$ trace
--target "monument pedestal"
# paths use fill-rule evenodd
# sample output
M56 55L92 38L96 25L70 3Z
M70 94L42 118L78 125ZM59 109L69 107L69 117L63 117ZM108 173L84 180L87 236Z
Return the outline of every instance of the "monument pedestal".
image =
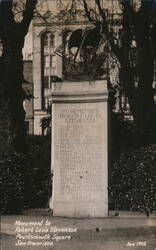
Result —
M108 154L108 118L107 97L108 99L107 88L107 83L104 79L100 81L90 82L89 81L81 82L70 82L54 83L52 90L52 161L53 183L52 199L50 202L50 206L53 210L53 215L56 216L81 218L96 217L104 217L108 216L108 160L107 162Z

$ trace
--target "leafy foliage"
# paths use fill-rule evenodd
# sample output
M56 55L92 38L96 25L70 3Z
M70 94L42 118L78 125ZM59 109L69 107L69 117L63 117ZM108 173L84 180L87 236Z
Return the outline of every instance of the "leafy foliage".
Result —
M23 172L21 167L22 165L22 156L14 152L10 153L10 152L6 153L1 153L0 156L0 162L1 172L0 179L1 193L1 197L0 202L2 215L4 213L16 213L20 212L23 207Z
M27 140L29 151L25 155L12 152L0 154L0 160L1 174L0 178L1 192L1 197L0 201L2 214L13 214L21 212L23 208L32 208L47 207L52 188L51 185L50 159L50 137L46 136L28 136Z
M137 132L136 127L133 121L129 120L126 120L123 115L123 114L112 112L111 115L111 143L112 151L116 150L117 151L125 150L125 149L127 150L133 147L136 147L138 144Z
M127 210L143 212L148 216L156 207L156 145L151 145L149 146L143 147L131 150L126 152L122 152L119 158L115 160L109 178L109 191L110 197L113 202L112 204L112 209L119 210Z
M24 164L24 203L25 207L30 208L48 207L48 202L51 195L51 189L52 191L51 182L51 174L50 167L51 155L50 136L29 136L27 140L28 144L29 151L27 155L25 155Z

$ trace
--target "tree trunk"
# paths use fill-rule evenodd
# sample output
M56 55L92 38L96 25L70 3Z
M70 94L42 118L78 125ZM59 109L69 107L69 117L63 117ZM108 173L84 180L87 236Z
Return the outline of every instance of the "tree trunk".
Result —
M4 122L0 122L0 150L3 151L6 149L15 150L18 152L22 152L25 151L25 126L24 124L25 112L23 108L24 93L22 89L23 75L23 66L22 49L24 44L24 40L18 35L16 38L15 34L10 36L9 35L9 39L3 40L3 45L2 60L1 64L2 64L1 80L0 97L0 120Z

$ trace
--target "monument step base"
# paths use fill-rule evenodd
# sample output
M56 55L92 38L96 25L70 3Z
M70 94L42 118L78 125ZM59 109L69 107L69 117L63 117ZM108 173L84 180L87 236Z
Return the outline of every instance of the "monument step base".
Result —
M108 217L108 207L107 203L99 202L94 202L96 203L90 202L92 203L86 202L57 202L53 201L52 208L53 212L53 216L63 217L76 218L99 218Z
M29 216L53 216L53 211L49 208L36 208L32 209L28 208L30 209L24 209L22 213L22 215Z

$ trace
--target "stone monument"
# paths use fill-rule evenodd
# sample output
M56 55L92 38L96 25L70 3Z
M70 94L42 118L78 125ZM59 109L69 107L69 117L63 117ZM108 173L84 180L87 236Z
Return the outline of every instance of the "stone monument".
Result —
M52 198L50 202L50 206L53 210L53 215L56 216L81 218L98 217L104 217L108 216L108 147L108 112L107 101L108 97L107 90L107 80L99 80L92 82L87 81L81 82L63 82L53 83L52 90L52 161L53 183Z

